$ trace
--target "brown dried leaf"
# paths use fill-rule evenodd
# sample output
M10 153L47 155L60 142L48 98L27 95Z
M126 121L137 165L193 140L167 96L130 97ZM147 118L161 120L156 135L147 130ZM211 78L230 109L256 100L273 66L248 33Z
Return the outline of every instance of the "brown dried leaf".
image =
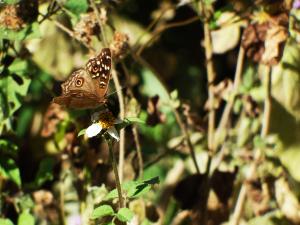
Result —
M19 17L18 13L19 7L15 5L7 5L1 9L0 14L0 26L3 27L10 29L17 30L21 29L24 25L25 23L21 17Z
M228 100L228 99L233 88L233 84L231 80L229 79L225 79L218 84L214 86L213 87L214 98L214 102L212 106L211 107L210 102L208 99L204 106L206 110L208 110L212 108L219 108L220 104L222 100Z
M262 56L262 62L265 64L270 65L274 65L278 64L281 59L285 42L287 39L288 35L287 30L285 27L279 26L275 26L268 29L266 37L265 46L265 51Z
M147 109L148 115L146 123L151 126L154 126L165 121L165 116L160 112L158 108L159 102L159 96L158 95L151 97L148 101L148 105Z
M55 133L57 124L61 121L68 115L66 111L59 105L54 103L51 103L48 108L45 114L43 121L43 126L41 132L41 136L44 137L49 137Z
M33 197L36 204L42 204L43 206L50 205L52 202L53 204L53 195L50 191L44 190L40 190L33 192Z
M183 112L184 117L185 115L186 123L187 123L189 127L198 131L202 132L206 129L205 128L204 122L202 118L200 118L198 114L192 111L191 106L188 104L184 103L182 104Z
M255 102L253 98L249 95L244 95L242 99L244 108L245 111L247 116L250 117L257 117L260 113L261 111L259 107L257 102Z
M269 65L274 65L278 64L281 59L283 53L284 45L287 39L288 35L288 17L287 13L282 13L275 16L271 16L264 13L264 18L262 22L260 18L256 18L258 22L254 24L249 25L245 30L242 39L242 46L245 48L247 56L256 62L260 62Z
M91 36L99 33L100 31L100 27L99 27L97 19L95 13L91 12L87 14L82 14L81 17L80 21L74 26L74 33L76 37L88 44L90 44L92 36L91 38Z
M116 31L114 34L113 41L110 45L110 48L112 52L113 57L118 59L123 58L129 49L129 36L126 34L119 32Z
M253 61L258 62L260 61L263 53L265 49L264 48L264 43L268 27L268 23L261 24L255 23L257 24L252 24L247 27L244 31L242 39L242 45L243 47L246 51L247 56L253 60Z
M270 195L267 184L265 183L261 183L261 182L257 180L254 180L249 183L249 188L247 194L248 197L252 206L254 213L257 216L261 215L270 210L270 204L269 206L270 200Z

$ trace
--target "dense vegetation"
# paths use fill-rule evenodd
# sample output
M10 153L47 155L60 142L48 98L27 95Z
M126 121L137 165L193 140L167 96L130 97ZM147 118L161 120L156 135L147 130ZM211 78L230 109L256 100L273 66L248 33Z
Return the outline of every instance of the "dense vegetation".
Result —
M230 224L271 225L300 224L300 76L300 0L160 0L0 0L0 199L0 225L20 225L49 224L57 225L118 224L209 225ZM100 65L108 74L97 74ZM83 76L79 82L72 80L77 76ZM98 80L102 89L96 86Z

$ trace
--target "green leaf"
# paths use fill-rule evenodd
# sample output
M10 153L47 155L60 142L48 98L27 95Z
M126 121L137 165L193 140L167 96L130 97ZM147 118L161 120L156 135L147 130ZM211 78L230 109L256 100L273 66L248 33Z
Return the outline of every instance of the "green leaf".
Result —
M10 158L3 157L1 158L0 159L0 173L3 177L11 180L12 181L20 187L21 185L21 180L19 168L16 165L14 160Z
M155 177L145 181L130 181L125 183L121 185L123 191L126 192L127 196L130 198L136 198L146 193L151 189L152 185L159 183L159 177ZM118 194L117 189L113 189L113 190L109 192L105 198L105 200L109 200L113 199L118 198Z
M159 95L159 96L161 100L166 102L170 99L169 96L168 92L160 80L155 76L153 72L147 69L144 69L142 73L143 87L142 91L143 91L144 94L150 97L152 96ZM153 88L154 86L155 88L155 89Z
M112 221L110 222L103 224L105 225L114 225L116 224Z
M176 89L170 93L171 100L172 99L174 100L178 98L178 90Z
M11 129L10 121L10 117L21 107L22 103L21 97L26 95L31 81L30 79L24 76L16 75L18 73L23 74L27 72L27 68L25 68L24 64L19 60L15 60L13 64L8 68L8 71L14 74L0 78L0 134L5 126L8 126L8 129Z
M118 194L117 189L114 189L108 193L105 198L105 200L109 200L113 199L118 198ZM124 188L123 189L124 191Z
M14 156L15 156L18 150L18 146L13 143L12 142L8 140L0 139L0 151L1 153L10 154Z
M18 225L33 225L35 224L35 220L33 216L27 211L25 211L21 213L18 219Z
M15 41L19 41L31 39L38 38L41 36L38 23L33 23L18 31L12 30L2 27L0 27L0 40L3 39L5 39Z
M143 183L151 185L158 184L160 183L159 177L157 176L152 178L151 178L147 180L143 181Z
M78 15L82 13L86 12L89 6L87 0L69 0L65 3L65 7L71 11L73 13L77 15Z
M8 219L6 219L0 218L0 224L3 225L14 225L12 221Z
M135 117L129 117L125 119L132 123L136 123L145 124L145 121L139 118Z
M282 163L288 171L290 174L296 181L300 182L300 146L298 143L297 145L293 145L289 147L284 149L280 154L280 159Z
M44 158L39 165L38 171L35 178L35 184L39 187L47 181L51 181L53 178L53 169L55 164L55 160L52 158Z
M19 207L21 210L22 211L28 211L33 208L35 204L34 203L32 199L29 194L26 194L16 199L16 203L17 202Z
M128 222L133 218L134 214L130 209L126 208L122 208L118 211L117 215L116 215L119 220L123 222Z
M83 129L80 131L79 132L77 136L78 137L84 135L86 131L86 129Z
M90 218L93 219L98 219L102 218L106 216L113 215L114 213L114 212L113 208L109 205L103 205L101 206L100 206L94 209Z
M19 2L21 0L5 0L3 1L7 4L15 4ZM0 224L1 224L1 223L0 222Z

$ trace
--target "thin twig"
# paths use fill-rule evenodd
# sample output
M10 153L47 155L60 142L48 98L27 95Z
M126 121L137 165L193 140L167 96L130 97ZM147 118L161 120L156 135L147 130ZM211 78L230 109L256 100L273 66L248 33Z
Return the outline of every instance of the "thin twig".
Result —
M141 178L143 175L143 158L142 153L141 146L139 138L138 130L136 125L133 125L132 127L132 131L134 138L134 140L136 147L137 154L139 167L139 171L138 176ZM125 64L124 61L121 61L121 65L125 75L127 81L128 80L129 82L130 78L130 75L128 69ZM128 90L128 94L132 99L136 99L135 98L134 94L129 84L127 84ZM137 107L134 117L137 117L140 110L139 107Z
M200 0L199 5L199 10L200 14L203 18L204 28L204 46L205 50L206 66L208 85L208 100L210 108L209 107L208 124L208 137L207 135L208 143L208 161L206 166L205 177L205 184L204 182L205 187L203 197L204 195L204 199L201 210L202 215L201 219L200 224L206 224L207 220L207 205L210 189L210 179L209 174L213 155L215 154L216 148L214 141L215 129L215 114L216 114L214 106L214 98L215 100L214 91L214 87L213 85L215 80L216 74L213 63L213 52L211 34L209 24L209 17L207 14L205 4L203 0Z
M266 95L264 103L264 109L262 125L261 133L261 137L263 138L267 135L269 131L270 119L272 103L271 102L271 67L267 65L266 74ZM235 207L230 224L231 225L238 225L243 211L247 195L247 182L243 182L237 201ZM257 149L255 153L254 160L249 169L247 180L251 180L254 176L257 170L258 163L260 160L262 156L262 149Z
M233 89L232 91L233 95L228 101L224 110L218 127L215 133L215 137L216 149L221 142L224 141L220 139L220 135L225 131L226 133L226 127L229 121L229 120L236 96L237 93L241 82L242 77L243 65L244 63L245 51L241 44L238 56L237 64L234 81Z
M123 208L124 207L124 203L122 193L121 185L119 176L118 172L118 168L114 153L113 148L113 143L110 137L106 139L108 140L107 141L109 149L113 170L115 177L116 186L118 194L119 202L119 208Z
M196 156L195 152L194 147L191 142L189 133L183 121L182 120L178 111L176 108L172 107L172 111L183 135L185 139L186 143L192 158L195 168L197 173L200 173L200 171L199 167L197 163ZM138 63L139 63L143 66L151 70L155 76L159 79L158 72L150 65L140 56L133 54L132 55ZM163 83L160 83L164 86L165 90L167 90L167 89Z
M132 46L134 46L131 48L135 49L135 46L138 45L138 44L142 38L143 38L146 33L150 32L150 31L159 21L162 17L163 17L164 13L173 8L174 7L169 7L163 10L162 11L159 16L158 16L149 24L145 30L145 32L144 32L138 37L136 41Z
M104 30L104 24L102 23L100 15L96 5L94 1L95 0L90 0L91 5L95 14L96 14L97 21L100 27L100 30L102 41L105 47L108 44Z
M142 154L141 147L140 143L139 138L137 127L136 125L133 125L132 128L133 135L135 143L137 149L137 153L139 168L139 178L142 178L143 176L143 159Z
M65 178L64 180L64 174L63 174L60 181L59 194L59 206L60 218L62 225L65 225L66 223L65 214L64 197L64 191L65 193L64 187L65 183L64 185Z
M68 35L82 44L91 51L94 52L95 52L95 49L92 47L88 45L74 34L74 32L59 22L55 20L54 23L55 25L63 31L67 33ZM50 18L49 19L50 21Z
M199 16L195 16L195 17L190 18L186 20L172 23L168 24L165 25L161 27L155 31L153 33L150 39L138 49L136 53L137 55L141 55L142 51L153 42L156 37L160 34L168 29L173 28L190 24L199 20Z
M115 70L113 70L112 73L112 75L115 85L119 102L120 110L120 118L123 120L125 116L125 109L124 98L122 90L117 74ZM125 129L121 129L120 132L119 152L119 169L120 179L122 183L123 177L124 160L125 156Z

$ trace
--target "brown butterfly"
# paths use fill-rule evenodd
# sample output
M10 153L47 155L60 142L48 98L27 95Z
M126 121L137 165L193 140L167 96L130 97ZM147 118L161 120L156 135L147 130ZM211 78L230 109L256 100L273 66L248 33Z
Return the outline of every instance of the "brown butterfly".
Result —
M90 59L87 63L85 67L77 70L73 72L65 82L61 85L62 89L62 95L53 99L53 102L67 107L80 109L95 108L102 104L106 102L106 95L110 78L111 70L111 52L109 48L104 48L97 57Z

